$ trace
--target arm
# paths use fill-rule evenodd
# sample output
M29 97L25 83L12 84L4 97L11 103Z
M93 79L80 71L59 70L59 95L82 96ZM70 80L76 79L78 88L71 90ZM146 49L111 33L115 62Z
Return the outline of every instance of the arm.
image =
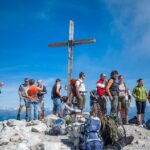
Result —
M139 98L138 97L136 93L136 86L133 90L132 94L135 99Z
M108 83L106 88L106 92L107 92L110 99L112 101L113 98L110 91L110 88L113 83L113 80L111 78Z

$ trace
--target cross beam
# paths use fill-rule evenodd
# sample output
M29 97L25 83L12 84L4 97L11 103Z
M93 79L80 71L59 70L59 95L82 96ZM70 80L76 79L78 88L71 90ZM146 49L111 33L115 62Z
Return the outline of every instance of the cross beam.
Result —
M91 43L96 42L96 39L92 39L80 40L74 40L74 23L71 19L70 21L69 30L69 40L66 42L56 43L52 44L48 44L48 47L51 48L66 46L68 47L68 55L69 53L68 62L68 89L67 87L68 91L68 95L69 97L71 93L70 86L70 82L72 78L72 72L73 56L73 47L76 45L87 44Z

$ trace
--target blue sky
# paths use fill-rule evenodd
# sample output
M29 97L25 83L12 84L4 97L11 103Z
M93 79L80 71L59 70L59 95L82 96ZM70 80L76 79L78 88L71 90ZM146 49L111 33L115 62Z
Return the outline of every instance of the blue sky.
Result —
M150 89L150 71L149 67L150 59L150 15L150 1L146 0L127 0L123 1L113 0L61 0L21 0L23 1L15 0L7 0L3 1L1 0L0 3L0 70L0 81L5 82L5 87L2 88L3 94L0 95L0 107L17 107L18 101L17 91L19 84L23 82L24 77L34 78L35 80L42 79L48 88L48 93L46 97L46 103L47 107L52 108L52 103L50 100L50 91L54 81L57 77L61 78L63 82L63 87L67 82L67 65L68 51L67 47L51 49L48 48L48 43L59 42L68 40L69 20L73 19L75 23L75 39L96 38L97 42L93 44L76 46L74 50L73 78L77 78L80 71L83 71L87 74L86 83L88 91L94 88L101 72L107 73L108 79L110 73L113 69L117 69L119 73L124 75L127 84L131 90L136 84L136 80L139 78L143 78L147 89ZM62 93L66 94L64 89Z

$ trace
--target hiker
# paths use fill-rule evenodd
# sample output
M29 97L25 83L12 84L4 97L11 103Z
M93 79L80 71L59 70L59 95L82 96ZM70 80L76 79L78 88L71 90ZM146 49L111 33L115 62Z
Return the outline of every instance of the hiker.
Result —
M142 125L145 126L145 122L144 118L146 105L147 98L147 94L146 89L144 86L143 79L141 79L141 78L137 80L138 85L134 88L132 94L136 101L137 113L137 125L140 125L141 123L141 118L142 120Z
M95 90L90 91L90 102L91 112L91 116L96 117L97 115L100 119L101 117L101 113L100 110L101 112L100 107L98 101L98 100L97 96L98 98L97 93L97 89L93 89Z
M63 118L72 113L80 113L81 111L82 110L76 109L75 109L69 106L70 102L69 104L69 98L66 96L62 96L61 99L60 113L59 116L61 118Z
M20 120L20 117L23 106L27 107L26 108L26 114L25 118L27 122L28 118L28 101L26 97L27 95L27 91L29 87L29 82L28 78L25 78L24 81L24 83L19 86L18 93L20 99L20 103L18 111L17 120Z
M53 114L56 114L54 115L59 116L60 111L61 101L60 99L62 95L61 94L61 87L62 89L61 84L61 80L60 79L56 79L56 80L51 92L51 97L53 101Z
M80 78L76 81L75 85L76 89L76 99L78 108L79 108L82 112L84 107L85 106L86 96L86 88L84 82L83 82L85 78L85 74L82 72L80 72L79 77Z
M44 105L44 95L47 94L47 90L45 85L43 85L42 80L38 80L37 83L37 87L43 88L43 90L38 92L39 105L41 112L41 114L39 116L39 120L42 120L43 119L45 114Z
M115 70L111 72L110 78L106 87L106 90L110 100L111 104L111 113L110 113L113 117L116 113L117 115L118 100L119 89L118 84L116 81L116 80L118 76L118 71Z
M149 103L150 101L150 89L149 92L148 97Z
M4 83L2 82L0 82L0 87L4 86ZM2 93L1 89L0 91L0 95Z
M98 102L99 103L102 115L106 115L107 114L107 110L106 105L107 105L106 94L106 74L102 73L100 76L100 78L97 82L96 88L97 87Z
M38 116L39 104L38 92L41 91L43 91L43 87L38 87L33 84L35 83L34 79L30 79L29 82L29 87L27 91L27 97L29 101L28 100L29 110L29 121L36 120L38 120Z
M128 121L126 111L126 100L128 97L128 90L124 81L124 79L123 75L119 75L118 79L119 81L118 86L119 84L119 91L118 106L118 123L121 123L120 120L121 118L122 120L123 125L124 124L127 124ZM122 118L121 117L122 114Z

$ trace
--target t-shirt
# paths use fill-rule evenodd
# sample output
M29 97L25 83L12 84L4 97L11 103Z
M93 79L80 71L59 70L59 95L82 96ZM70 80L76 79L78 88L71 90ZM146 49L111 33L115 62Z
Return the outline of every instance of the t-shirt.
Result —
M27 92L29 97L29 100L32 100L30 101L34 100L38 100L38 95L37 97L38 91L38 87L34 86L33 86L29 87L29 88Z
M27 90L29 89L29 85L23 84L22 83L19 87L19 90L18 90L23 98L24 97L27 95Z
M76 81L76 86L79 87L79 91L84 93L85 95L86 91L86 88L84 82L83 84L83 80L79 79Z
M118 84L119 86L119 93L123 95L124 97L126 94L126 88L125 83Z

